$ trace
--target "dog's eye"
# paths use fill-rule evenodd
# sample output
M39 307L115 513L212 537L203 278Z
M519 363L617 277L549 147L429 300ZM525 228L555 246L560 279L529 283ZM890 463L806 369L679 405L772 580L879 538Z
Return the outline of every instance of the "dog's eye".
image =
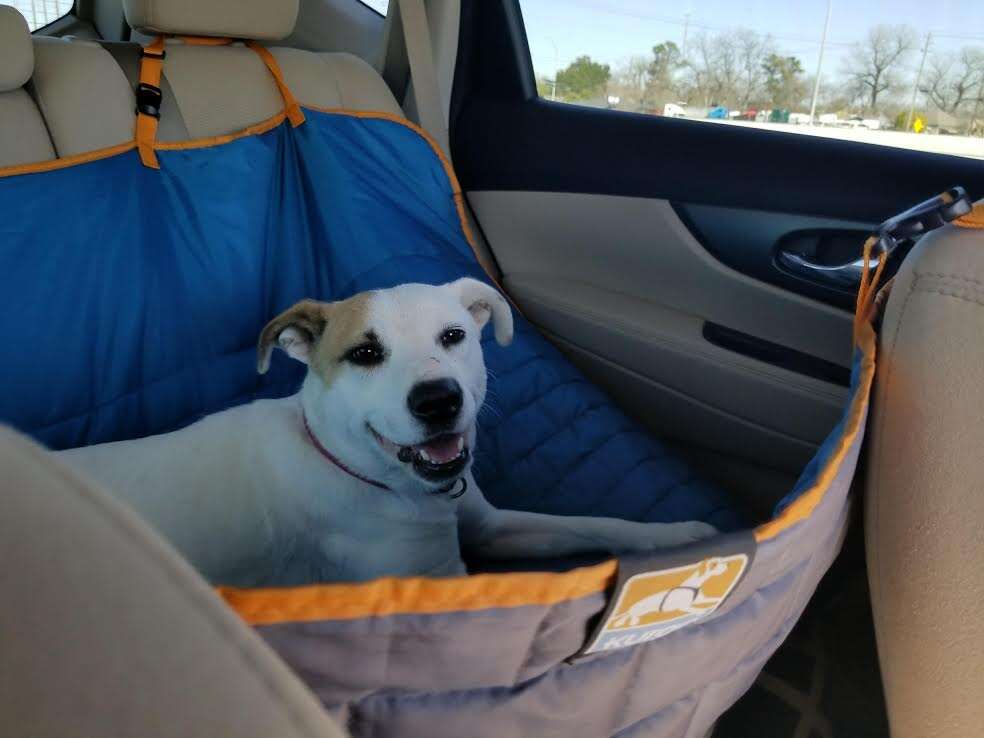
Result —
M351 349L345 354L344 359L358 366L372 366L380 364L384 360L385 356L383 349L379 344L371 343L365 343Z
M448 348L452 346L460 343L465 339L466 335L465 331L460 328L449 328L441 333L439 339L441 344L444 348Z

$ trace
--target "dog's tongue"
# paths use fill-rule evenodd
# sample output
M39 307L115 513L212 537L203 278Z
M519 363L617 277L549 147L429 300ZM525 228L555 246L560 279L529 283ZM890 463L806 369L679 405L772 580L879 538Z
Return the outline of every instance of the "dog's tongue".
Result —
M428 459L433 463L440 464L445 464L457 458L460 452L459 444L460 434L450 434L441 436L428 442L414 447L418 452L423 451Z

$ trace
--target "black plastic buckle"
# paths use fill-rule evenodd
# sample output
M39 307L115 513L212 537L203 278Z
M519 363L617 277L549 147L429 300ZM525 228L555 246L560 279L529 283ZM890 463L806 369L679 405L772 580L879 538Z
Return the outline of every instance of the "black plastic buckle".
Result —
M139 83L136 88L136 109L137 113L147 115L159 120L161 115L160 111L162 103L162 92L160 88L146 83Z
M970 212L973 206L964 188L958 186L947 189L942 193L919 204L883 222L875 231L878 241L876 253L890 253L901 241L925 234L942 226Z

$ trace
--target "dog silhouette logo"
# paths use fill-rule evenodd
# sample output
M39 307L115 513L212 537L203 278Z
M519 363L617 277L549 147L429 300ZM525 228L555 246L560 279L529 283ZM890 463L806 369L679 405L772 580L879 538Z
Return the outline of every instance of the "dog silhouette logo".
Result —
M647 572L634 575L625 582L618 596L618 600L590 651L609 650L653 640L708 616L721 605L741 578L749 559L744 553L727 556L715 556L687 565L664 570Z

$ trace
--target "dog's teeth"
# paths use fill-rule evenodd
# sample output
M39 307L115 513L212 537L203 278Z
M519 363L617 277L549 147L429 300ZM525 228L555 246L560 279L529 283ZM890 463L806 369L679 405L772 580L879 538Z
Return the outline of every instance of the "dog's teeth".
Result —
M420 449L419 453L422 459L426 461L431 461L431 458L425 449Z
M463 436L459 436L457 443L457 449L459 453L463 450L464 444L464 440Z

